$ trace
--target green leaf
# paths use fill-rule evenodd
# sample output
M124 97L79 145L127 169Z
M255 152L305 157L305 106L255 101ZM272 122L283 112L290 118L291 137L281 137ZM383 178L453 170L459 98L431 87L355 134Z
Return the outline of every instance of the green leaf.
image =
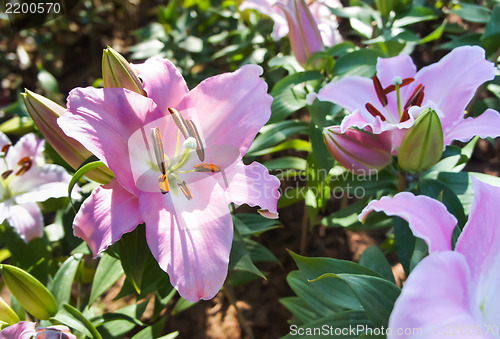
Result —
M141 318L150 300L147 299L139 304L134 304L126 306L114 312L116 314L112 317L115 319L102 323L99 327L102 333L106 333L106 336L110 338L125 338L127 333L136 327L136 322L131 322L130 319L135 319L137 320ZM126 317L117 318L118 314L122 314ZM102 318L98 317L95 319L100 322Z
M334 69L333 74L345 74L349 72L349 75L372 76L375 72L377 60L378 57L383 57L386 55L382 52L377 50L371 49L360 49L339 58L336 63ZM354 70L358 69L358 71Z
M276 146L265 149L258 151L252 153L252 156L259 156L269 154L288 149L292 149L298 152L304 151L305 152L311 152L312 150L311 143L307 141L300 139L292 139L294 140L289 140L282 143Z
M175 315L180 313L188 309L196 304L196 303L191 302L181 297L177 302L173 308L171 312L171 315Z
M68 196L71 200L71 193L75 184L88 172L105 164L101 161L98 161L86 162L90 159L96 158L94 157L96 156L92 156L83 163L82 164L73 176L69 184L68 189Z
M97 339L102 339L102 337L95 327L92 324L81 312L72 306L68 304L63 304L62 307L65 311L69 313L71 316L82 324L83 324L90 334L92 338ZM69 323L68 326L70 326Z
M306 106L306 93L304 89L298 86L294 87L290 87L278 93L273 97L273 101L271 105L271 116L267 124L270 124L282 121L284 120L292 114L302 108Z
M360 264L369 268L374 271L379 273L383 278L396 285L396 283L392 269L387 259L380 249L376 246L371 246L366 248L362 254L359 262Z
M361 310L362 307L350 288L341 280L324 280L312 281L326 273L332 273L336 274L340 273L361 274L379 276L379 274L363 266L350 261L341 260L330 258L310 258L301 256L289 251L300 270L311 284L323 297L329 303L346 309Z
M40 84L43 89L51 94L54 94L59 93L58 81L57 80L53 75L44 69L40 69L37 77Z
M432 32L423 38L418 41L417 44L424 44L438 39L441 38L442 35L446 27L447 23L447 22L445 19L441 24L440 26L439 26Z
M273 97L278 94L289 88L294 86L308 81L317 80L321 80L325 77L318 71L310 71L298 72L287 76L282 79L276 83L271 92L271 94Z
M141 285L145 267L149 252L149 248L146 242L146 233L144 225L139 225L134 231L124 234L119 241L119 245L120 261L127 278L132 284L139 295L141 292Z
M395 302L401 291L396 285L382 278L371 276L351 274L336 274L328 273L317 279L333 281L327 278L339 279L346 283L352 290L363 307L368 317L377 328L386 327Z
M269 219L264 217L259 214L243 213L232 214L234 224L239 233L243 236L250 235L257 235L269 230L276 229L274 228L282 227L281 223L275 219Z
M314 321L318 318L318 314L302 299L299 297L287 297L279 299L279 302L284 306L300 321L299 325Z
M305 170L307 163L305 159L299 157L293 156L286 156L274 159L264 162L263 165L269 170L293 169L300 170Z
M48 286L49 289L52 293L59 304L64 303L68 303L70 300L71 292L76 273L80 264L80 262L83 256L82 254L74 254L67 259L61 266L57 272L53 279Z
M120 260L117 259L111 256L104 252L97 267L92 286L91 294L89 300L89 305L93 304L97 299L99 297L115 283L124 273Z
M284 141L292 135L297 134L307 134L309 123L299 120L288 120L265 126L262 128L259 135L255 139L252 145L247 153L247 156L251 156L253 152L259 151L276 145Z
M396 27L402 27L413 24L425 21L437 19L437 16L431 8L425 7L413 6L410 12L399 19L395 20L393 26Z
M229 265L229 269L232 270L246 271L257 275L264 279L266 279L265 275L255 266L251 259L250 254L246 247L244 242L240 234L235 229L234 235L233 242L230 255Z
M268 248L261 244L257 242L247 238L243 238L246 247L250 254L250 256L253 262L261 262L270 261L279 262L275 256Z
M485 31L481 37L481 40L485 40L485 39L499 35L500 35L500 4L496 4L493 8L491 15L485 29Z
M323 316L336 313L344 310L344 308L335 303L331 303L329 299L325 298L323 294L319 293L317 289L313 287L313 283L309 282L300 271L291 271L286 278L288 284L294 292L315 314L314 318L319 318Z
M457 15L463 19L467 21L479 23L487 23L490 17L490 10L484 6L477 5L460 2L459 4L459 8L451 10L450 13Z

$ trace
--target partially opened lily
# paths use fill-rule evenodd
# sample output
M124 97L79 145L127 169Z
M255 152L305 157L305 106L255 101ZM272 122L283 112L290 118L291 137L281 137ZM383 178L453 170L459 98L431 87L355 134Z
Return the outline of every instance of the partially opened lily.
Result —
M245 166L241 160L259 130L269 118L272 98L267 94L267 84L260 78L261 68L253 65L245 66L235 72L209 78L190 91L173 64L167 60L149 59L145 63L134 66L142 80L147 97L121 88L81 88L71 91L68 100L68 112L57 121L67 135L75 138L102 160L115 173L116 178L107 185L99 187L83 204L74 221L75 234L86 241L95 255L104 250L124 234L133 230L138 224L145 223L148 246L161 267L169 274L171 283L186 300L211 299L218 291L226 278L234 225L227 205L231 202L260 206L262 215L276 218L279 180L269 174L266 168L257 162Z
M336 0L326 0L324 1L312 1L308 2L308 7L316 23L324 45L330 47L342 41L338 28L338 23L335 15L332 14L330 7L335 8L342 7L340 1ZM289 33L289 28L285 14L280 8L276 6L278 1L272 0L244 0L238 8L242 11L246 9L254 9L261 13L270 17L275 22L272 36L274 40L278 40L285 36ZM293 6L293 0L280 1L287 7L288 5Z
M395 331L387 338L435 338L448 336L454 333L453 338L498 338L498 328L500 324L500 291L498 287L500 280L500 213L497 207L500 197L500 187L495 187L473 179L474 190L475 194L468 221L458 239L454 251L451 244L452 234L457 222L456 218L450 214L442 203L425 196L416 196L407 192L400 193L391 198L386 197L370 203L360 214L360 219L364 219L372 211L382 211L389 215L395 215L407 220L414 235L425 240L429 248L429 256L423 259L414 269L407 280L390 316L389 325L390 329L421 329L420 335L396 335Z
M444 146L448 145L454 140L467 141L477 135L481 137L495 137L500 135L500 114L492 109L488 109L480 117L464 119L464 112L479 86L495 76L495 65L486 60L484 50L477 46L463 46L455 49L438 62L423 68L418 73L410 57L404 54L391 58L379 58L377 64L377 74L371 79L355 76L346 77L335 83L328 84L320 90L317 97L319 100L330 101L343 107L351 112L341 123L342 132L353 126L361 128L368 127L375 135L387 131L392 131L393 153L397 154L402 138L408 129L412 127L416 117L422 112L424 107L429 107L436 111L440 117L443 130Z
M13 146L7 136L0 132L0 147L1 151L0 166L0 222L6 220L19 234L24 241L28 242L43 235L43 217L37 202L41 202L53 197L57 198L67 196L67 187L72 177L61 166L45 163L43 152L46 142L31 133L24 136Z
M68 327L60 325L47 327L36 327L36 324L33 322L26 321L22 321L3 329L0 333L0 339L30 339L34 338L47 339L76 339L76 336L71 333Z

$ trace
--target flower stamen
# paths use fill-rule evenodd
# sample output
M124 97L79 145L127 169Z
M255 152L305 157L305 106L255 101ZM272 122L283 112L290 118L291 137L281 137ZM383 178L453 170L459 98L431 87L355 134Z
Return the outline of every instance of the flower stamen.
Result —
M186 120L186 121L190 136L195 138L197 142L197 146L196 150L198 157L200 161L204 161L205 157L204 146L202 142L201 138L195 124L194 124L192 120Z
M383 107L387 106L388 102L388 100L380 81L376 75L375 74L372 78L373 84L378 98Z
M31 157L27 156L28 157L23 157L18 163L21 167L15 174L16 176L20 176L27 172L31 167L32 166L32 162Z
M184 181L181 182L183 183L177 183L178 187L180 188L182 192L188 200L194 199L191 191L187 185L188 184Z
M169 187L167 175L166 176L165 156L162 137L159 129L160 128L156 127L152 129L151 134L156 161L161 174L158 179L159 186L161 194L165 194L169 192Z
M406 79L402 79L402 81L400 85L399 86L400 88L405 86L413 82L415 80L412 78L404 78ZM392 84L391 84L383 90L386 95L396 90L396 86Z
M4 172L1 175L2 179L4 180L8 178L13 172L13 170L8 170Z
M203 163L193 166L195 168L195 172L208 172L217 173L221 171L220 166L209 163Z
M189 136L189 130L186 121L179 110L178 109L169 107L168 109L175 123L179 130L183 135L186 140Z
M386 121L386 119L382 113L375 108L372 104L368 103L365 106L365 107L371 115L375 117L378 116L380 117L382 121Z

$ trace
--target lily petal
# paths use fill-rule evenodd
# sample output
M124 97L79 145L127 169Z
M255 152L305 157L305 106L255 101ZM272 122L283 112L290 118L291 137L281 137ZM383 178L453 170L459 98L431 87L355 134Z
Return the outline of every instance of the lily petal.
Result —
M176 288L182 297L194 303L200 299L212 299L222 286L227 275L229 257L233 235L233 225L223 190L212 177L188 184L194 199L188 200L181 194L173 189L166 195L159 193L143 193L140 197L140 209L146 224L146 235L149 248L163 270L169 274L171 284ZM178 194L174 198L171 194Z
M467 142L475 136L479 136L481 138L492 137L496 137L500 135L500 113L492 109L487 109L484 113L477 117L473 118L471 117L463 119L456 124L444 131L444 145L449 145L454 140L458 140L463 142Z
M427 244L429 249L429 253L440 251L446 251L451 250L451 235L457 223L457 219L453 215L449 213L444 205L438 201L423 195L416 196L408 192L402 192L397 194L392 198L384 197L379 200L373 201L369 203L359 216L359 220L364 220L370 212L374 211L379 212L383 212L390 216L397 216L407 221L412 231L415 236L423 239Z
M17 203L22 204L28 202L39 202L44 201L50 198L57 198L67 196L68 192L68 187L71 177L65 170L65 169L57 165L49 164L35 167L30 169L24 174L20 176L12 176L10 183L10 187ZM79 197L76 194L74 198Z
M227 187L225 191L227 201L231 201L239 205L246 203L251 206L260 206L262 210L267 210L261 214L267 217L278 218L277 207L277 202L279 198L279 194L278 190L280 185L280 180L274 176L270 175L268 169L260 163L254 162L249 165L245 165L240 161L221 172L220 176L223 182L220 184L223 185L227 182Z
M485 51L481 47L475 46L465 46L456 48L436 63L423 68L418 73L415 77L414 84L421 84L425 86L424 104L429 100L437 104L441 111L446 113L441 121L444 130L451 126L455 125L457 121L461 121L465 109L467 105L473 97L478 87L483 83L494 78L495 74L495 65L485 59Z
M16 168L20 160L25 157L31 157L33 162L38 163L43 162L44 157L43 153L45 146L45 140L41 139L37 137L33 133L29 133L20 138L18 142L14 146L9 149L7 153L6 160L10 168Z
M24 241L28 243L33 239L43 237L43 217L40 209L36 203L32 202L27 202L19 205L15 204L4 203L3 211L8 222L17 232Z
M357 76L350 77L345 77L335 83L330 83L324 86L319 92L317 98L322 101L329 101L341 106L351 112L359 111L362 116L368 121L372 122L374 119L372 115L367 111L364 105L369 102L382 112L382 107L379 103L379 101L373 86L372 80L370 79ZM356 126L361 128L361 126Z
M449 251L445 252L432 253L418 264L410 275L403 288L401 295L397 300L389 320L389 327L393 329L392 334L388 335L388 339L399 338L421 338L446 337L446 332L453 328L464 329L473 329L482 324L475 321L475 315L480 309L470 304L472 293L469 283L471 275L465 258L459 253ZM475 331L470 332L453 334L453 338L487 338L486 336L474 335ZM397 333L396 329L403 329L402 333Z
M487 270L500 254L500 229L497 227L484 227L487 225L500 225L500 215L495 207L500 199L500 187L492 186L482 182L473 177L474 198L472 204L468 220L456 244L455 250L463 254L466 258L471 268L471 273L475 276L479 276L482 270Z
M152 100L156 103L158 107L164 114L168 114L168 107L176 107L182 99L189 91L183 77L174 65L169 60L157 58L150 58L143 63L133 65L137 70L139 76L142 80L144 89Z
M78 88L71 91L68 98L68 112L58 119L58 124L67 135L74 138L106 164L115 174L121 185L131 192L137 191L129 163L123 160L128 154L128 139L134 132L144 126L147 121L152 121L161 117L159 110L155 110L156 106L152 100L134 92L118 88L111 88L97 89L88 87L83 89Z
M35 323L27 321L22 321L10 326L0 331L0 339L30 339L36 334L35 327Z
M255 65L246 65L234 72L218 75L204 80L187 95L178 107L181 111L187 109L196 108L199 123L198 130L203 131L207 148L214 145L231 145L239 149L241 155L245 154L261 127L269 120L271 112L270 107L273 98L267 93L267 84L259 77L262 73L262 67Z
M416 67L413 62L410 56L406 54L402 54L396 57L388 58L377 58L377 76L381 82L382 86L386 87L392 84L394 78L399 77L402 79L409 78L413 78L417 72Z
M95 257L113 243L121 238L122 234L132 231L139 224L144 222L139 211L139 207L138 198L130 193L120 185L118 181L115 179L108 184L100 187L93 191L90 197L85 200L74 220L73 224L75 236L82 238L89 246Z

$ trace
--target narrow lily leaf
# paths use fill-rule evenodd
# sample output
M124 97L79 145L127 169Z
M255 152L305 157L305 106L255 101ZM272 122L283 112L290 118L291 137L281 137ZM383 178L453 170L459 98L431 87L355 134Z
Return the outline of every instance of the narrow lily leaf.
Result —
M58 303L68 303L70 299L73 282L81 260L83 256L82 254L76 254L69 257L61 266L57 272L54 278L50 283L48 287L51 291Z
M119 246L120 258L123 269L127 277L139 295L141 292L141 285L145 267L149 252L148 246L145 240L146 239L145 228L142 224L133 231L123 235L119 242Z
M73 176L68 187L68 196L71 200L71 193L76 183L88 172L105 164L101 161L96 161L88 162L88 160L93 158L98 159L94 156L84 162L76 172Z
M66 311L82 324L83 324L90 334L94 339L102 339L102 337L95 327L92 324L81 312L72 306L68 304L63 304L62 306L65 311Z
M318 315L305 301L298 297L287 297L279 299L280 303L284 306L300 321L299 325L314 321L318 318Z
M243 236L248 235L257 235L269 230L276 229L274 228L282 227L281 223L276 219L269 219L262 216L258 214L252 213L240 213L232 215L234 224L239 233Z
M379 328L383 327L387 327L389 318L395 302L401 291L396 285L382 278L370 276L351 274L338 274L327 273L316 279L315 281L326 279L331 281L333 280L327 278L339 279L345 282L352 290L363 307L368 317L372 322L374 326Z
M89 305L93 304L97 299L100 296L114 284L124 273L120 260L117 259L107 254L105 252L100 261L95 274L92 286L91 294L89 300Z
M229 265L229 270L242 271L246 271L259 276L264 279L266 279L265 275L255 266L251 259L250 254L246 247L244 242L240 234L235 230L232 248L231 249Z
M174 307L171 312L171 315L175 315L180 313L190 308L196 304L196 303L191 302L181 297L178 301Z
M23 270L17 267L9 265L0 265L0 272L6 284L10 291L24 308L25 308L27 312L40 319L46 320L57 313L58 306L56 300L49 290L30 274Z
M369 268L374 271L379 273L382 277L392 283L396 284L393 272L391 267L385 256L379 248L375 246L370 246L363 252L360 258L360 264Z

